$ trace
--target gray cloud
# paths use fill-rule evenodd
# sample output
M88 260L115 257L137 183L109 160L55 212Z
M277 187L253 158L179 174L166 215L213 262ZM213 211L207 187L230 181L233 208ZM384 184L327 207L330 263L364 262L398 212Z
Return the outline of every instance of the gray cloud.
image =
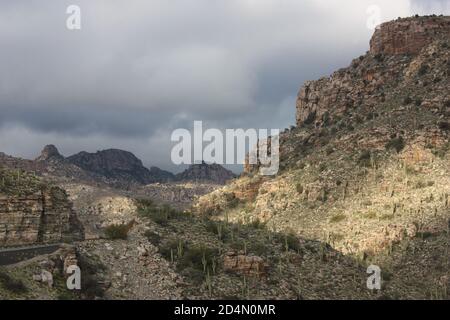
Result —
M410 15L418 9L430 10L447 5L442 1L434 1L435 7L425 6L425 1L352 0L348 2L321 0L136 0L132 1L90 0L65 1L33 0L26 2L0 2L0 151L32 158L45 143L56 143L66 155L81 150L93 151L110 147L127 149L137 154L145 163L173 169L169 162L171 130L178 127L192 127L192 120L204 120L209 125L221 128L247 127L286 127L294 123L295 97L303 81L326 75L337 68L348 65L351 59L367 51L371 30L366 29L367 7L375 3L381 7L383 20ZM69 4L78 4L82 11L82 31L70 31L65 28L66 9Z

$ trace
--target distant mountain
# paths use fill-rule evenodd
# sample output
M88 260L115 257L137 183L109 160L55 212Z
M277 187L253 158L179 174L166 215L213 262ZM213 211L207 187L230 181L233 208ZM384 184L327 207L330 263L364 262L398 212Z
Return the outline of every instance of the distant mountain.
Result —
M224 184L228 181L236 177L236 175L231 171L226 169L222 166L217 164L208 164L203 162L200 164L194 164L184 171L180 173L175 176L176 180L181 181L206 182L210 182L218 184Z
M175 175L168 171L163 170L157 167L146 168L140 159L130 152L117 149L109 149L91 153L83 151L65 158L54 145L46 145L35 160L22 159L0 153L0 165L11 169L18 168L28 171L32 171L39 175L51 177L57 180L72 181L80 181L97 184L102 183L116 187L128 189L132 185L143 185L176 181L181 182L197 182L219 184L224 184L229 180L236 177L232 172L217 164L194 164L180 174Z
M66 158L67 161L87 171L107 178L127 182L136 182L142 184L147 184L157 182L165 182L173 179L173 174L155 167L150 170L143 166L142 161L130 152L117 149L109 149L107 150L99 151L95 153L81 152Z
M59 152L57 148L53 145L48 145L44 147L44 148L41 152L40 156L35 159L35 161L62 161L65 159L64 158Z

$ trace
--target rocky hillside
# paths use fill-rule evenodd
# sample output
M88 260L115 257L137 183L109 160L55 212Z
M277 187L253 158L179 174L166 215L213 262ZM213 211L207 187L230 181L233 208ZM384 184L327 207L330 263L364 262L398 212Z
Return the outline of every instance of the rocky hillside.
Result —
M448 297L449 276L448 278L450 208L449 204L450 184L450 103L449 96L450 54L449 49L450 17L429 16L401 19L381 25L372 38L370 51L351 62L349 67L338 70L329 77L305 83L299 92L297 103L297 126L280 134L280 171L276 177L258 176L254 167L249 166L246 175L221 189L200 198L195 207L196 213L245 223L263 222L270 230L294 233L299 236L327 243L340 252L363 263L378 262L391 276L388 285L408 288L395 294L406 297L428 298L434 295L426 290L436 290ZM414 285L403 276L405 259L410 261L408 272L415 275ZM436 263L425 264L423 258L433 256Z
M234 173L217 164L208 164L203 162L200 164L194 164L184 171L176 175L175 179L179 181L202 182L208 182L218 184L224 184L237 176Z

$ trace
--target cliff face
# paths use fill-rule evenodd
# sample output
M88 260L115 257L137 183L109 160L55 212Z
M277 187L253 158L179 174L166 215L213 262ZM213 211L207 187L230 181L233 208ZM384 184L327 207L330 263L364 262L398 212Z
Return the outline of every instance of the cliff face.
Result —
M353 60L350 67L341 69L329 76L315 81L307 81L299 91L296 109L296 119L297 125L310 124L317 126L325 125L334 119L341 117L364 105L364 109L359 114L372 116L376 111L378 105L390 98L386 95L397 96L402 95L402 88L409 88L413 82L420 85L429 85L429 81L423 81L415 76L425 76L429 70L436 71L429 80L437 85L430 86L430 90L423 100L430 99L426 102L430 108L439 108L446 98L445 91L439 84L444 84L442 80L448 78L448 67L445 56L437 55L441 45L450 37L450 17L422 17L401 19L383 24L375 31L371 41L370 51L365 55ZM429 62L430 55L435 55L441 59Z
M419 17L417 18L409 18L383 23L375 32L370 42L370 52L374 54L415 54L419 53L421 49L431 43L435 39L439 37L450 37L450 17Z
M23 173L6 173L4 170L0 175L2 183L0 187L0 246L13 246L31 244L67 242L75 240L81 240L83 236L82 228L75 214L64 190L57 187L42 185L33 177L27 176Z

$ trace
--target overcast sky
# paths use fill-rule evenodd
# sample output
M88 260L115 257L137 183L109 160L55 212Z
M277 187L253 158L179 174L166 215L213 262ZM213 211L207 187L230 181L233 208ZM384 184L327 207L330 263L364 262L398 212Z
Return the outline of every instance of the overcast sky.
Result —
M6 1L0 0L0 152L33 159L46 144L55 144L66 157L81 150L93 152L108 148L119 148L132 151L148 166L155 165L165 169L178 171L170 161L170 133L176 128L192 129L192 120L204 120L205 127L230 128L284 128L295 123L295 96L304 81L327 75L338 68L348 66L351 60L367 51L372 30L367 28L367 8L374 4L380 7L382 21L425 13L449 14L450 1L410 0L346 0L132 0L53 0ZM66 9L71 3L81 7L81 30L67 30L66 25Z

